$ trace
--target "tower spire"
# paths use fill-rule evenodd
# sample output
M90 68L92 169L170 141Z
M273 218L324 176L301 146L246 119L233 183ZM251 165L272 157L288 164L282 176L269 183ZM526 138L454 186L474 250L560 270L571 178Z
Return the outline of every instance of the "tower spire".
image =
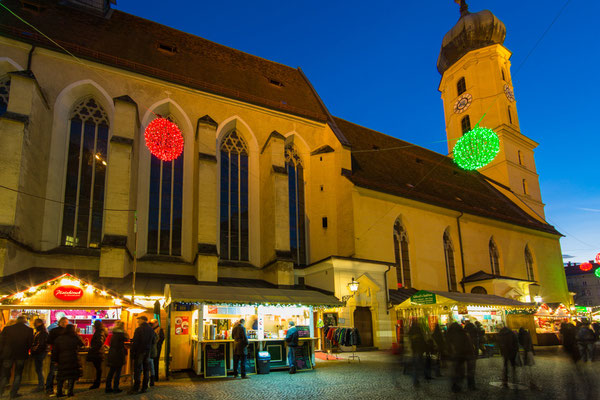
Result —
M454 1L458 4L460 4L460 11L461 17L465 16L465 15L469 14L468 7L466 0L456 0Z

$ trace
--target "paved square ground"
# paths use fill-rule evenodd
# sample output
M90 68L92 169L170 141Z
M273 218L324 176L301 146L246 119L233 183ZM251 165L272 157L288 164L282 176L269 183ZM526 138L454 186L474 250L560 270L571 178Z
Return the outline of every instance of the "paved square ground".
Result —
M516 389L504 389L500 387L501 369L502 365L500 356L478 360L476 377L478 390L474 392L467 391L456 394L450 392L449 371L443 370L443 377L427 382L422 380L419 388L413 388L410 376L402 375L398 357L382 352L360 352L361 362L349 363L345 360L327 361L317 360L317 369L292 375L283 371L273 372L268 375L253 375L247 380L229 378L205 380L179 373L176 378L166 382L160 382L147 393L129 396L124 392L117 395L105 394L103 389L87 391L89 384L76 386L76 397L88 399L126 398L145 399L297 399L353 399L526 399L544 400L561 399L577 399L600 400L600 362L585 366L575 366L565 358L558 347L538 349L533 375L535 381L542 391L532 391L521 385ZM40 399L48 397L42 394L31 394L32 386L23 386L20 391L24 399ZM518 368L519 382L526 383L523 368ZM128 388L128 383L121 388ZM340 356L347 357L347 353Z

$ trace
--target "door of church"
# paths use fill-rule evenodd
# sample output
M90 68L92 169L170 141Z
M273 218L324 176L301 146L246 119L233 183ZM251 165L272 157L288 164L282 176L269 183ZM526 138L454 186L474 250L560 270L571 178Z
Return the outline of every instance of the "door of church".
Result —
M360 335L361 341L361 347L373 347L373 337L372 316L369 307L357 307L354 312L354 325L358 330Z

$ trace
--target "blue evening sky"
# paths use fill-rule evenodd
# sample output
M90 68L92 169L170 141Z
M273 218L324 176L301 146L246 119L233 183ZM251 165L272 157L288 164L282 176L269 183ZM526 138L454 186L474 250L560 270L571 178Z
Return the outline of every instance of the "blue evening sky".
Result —
M119 0L117 8L252 54L294 67L300 66L313 84L332 114L348 120L446 154L445 131L441 98L437 88L441 77L435 68L443 35L455 24L459 16L458 5L451 0L387 1L213 1L148 0L144 1ZM472 0L468 2L471 12L489 8L507 27L505 46L514 53L511 60L514 88L522 133L541 144L536 151L536 159L547 220L566 236L561 240L563 253L574 257L567 260L580 262L592 259L600 249L600 135L598 91L600 87L598 29L594 19L600 12L600 3L596 0L573 0L524 64L527 55L567 0L512 0L496 1Z

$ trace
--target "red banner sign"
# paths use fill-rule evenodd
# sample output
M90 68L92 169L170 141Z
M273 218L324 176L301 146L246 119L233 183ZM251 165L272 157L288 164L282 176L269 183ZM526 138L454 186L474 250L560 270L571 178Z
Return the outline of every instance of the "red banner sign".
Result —
M77 300L83 296L83 289L75 286L59 286L54 291L54 296L58 299L66 301L72 301Z

